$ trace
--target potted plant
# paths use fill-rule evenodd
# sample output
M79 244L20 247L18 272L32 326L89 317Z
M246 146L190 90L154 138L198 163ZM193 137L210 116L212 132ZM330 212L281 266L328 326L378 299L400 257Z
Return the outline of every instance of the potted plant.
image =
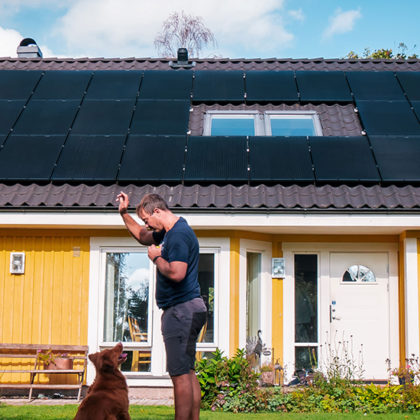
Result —
M271 363L267 364L265 364L260 367L260 374L261 382L266 385L274 385L275 379L275 366Z
M73 369L73 359L69 358L68 354L64 353L60 354L55 353L50 349L46 351L38 350L37 353L37 362L43 364L45 370L68 370Z
M400 385L406 385L404 384L414 383L414 380L416 376L416 372L411 365L407 364L405 366L401 366L397 368L391 370L391 374L397 377Z

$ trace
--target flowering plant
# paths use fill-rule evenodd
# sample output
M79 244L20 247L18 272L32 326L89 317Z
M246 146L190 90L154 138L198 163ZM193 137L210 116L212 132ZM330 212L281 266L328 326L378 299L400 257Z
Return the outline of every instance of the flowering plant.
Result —
M408 381L413 382L416 377L420 377L420 370L419 359L414 354L410 357L405 359L405 364L391 370L389 372L399 378L400 382L402 380L407 382Z
M41 362L45 365L50 365L48 364L54 363L57 358L67 358L69 354L65 353L59 354L54 354L52 350L48 349L47 351L37 350L37 361L41 363Z

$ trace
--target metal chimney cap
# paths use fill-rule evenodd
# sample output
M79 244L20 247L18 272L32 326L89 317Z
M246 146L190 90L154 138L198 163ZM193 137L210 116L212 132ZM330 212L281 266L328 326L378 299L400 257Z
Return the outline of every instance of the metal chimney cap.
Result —
M37 45L36 41L34 39L30 38L25 38L20 42L19 46L23 46L24 47L32 45Z
M180 68L191 68L195 66L196 64L197 63L188 61L188 50L185 48L179 48L177 52L177 61L170 61L169 64L170 67L175 69Z
M177 52L177 57L178 63L185 62L183 63L188 62L188 50L185 48L179 48Z
M17 54L19 58L42 58L43 56L42 52L34 39L30 38L24 38L20 43L18 47L17 48Z

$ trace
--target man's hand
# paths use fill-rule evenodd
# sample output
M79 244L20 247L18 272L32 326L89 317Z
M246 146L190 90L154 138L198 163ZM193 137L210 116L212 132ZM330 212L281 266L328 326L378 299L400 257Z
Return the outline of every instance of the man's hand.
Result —
M148 255L149 259L153 261L157 256L161 256L161 249L159 246L151 245L148 249Z
M119 195L117 197L116 201L119 202L119 212L121 215L128 212L129 200L128 195L121 191Z

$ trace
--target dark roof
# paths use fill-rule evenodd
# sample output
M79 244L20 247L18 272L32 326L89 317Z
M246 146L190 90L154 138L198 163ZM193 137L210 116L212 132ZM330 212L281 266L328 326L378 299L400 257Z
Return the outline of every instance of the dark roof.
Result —
M10 186L0 183L0 207L4 210L22 208L89 210L116 210L116 196L122 190L129 195L132 206L139 202L142 196L147 193L157 193L164 197L171 208L198 210L249 210L341 210L383 210L420 211L420 187L406 186L400 187L394 186L382 187L377 185L369 187L361 186L350 187L343 185L335 187L328 185L317 187L312 185L306 186L261 185L257 186L235 186L231 185L219 186L214 185L206 186L185 186L181 185L173 186L164 185L156 186L146 185L142 186L130 185L123 187L116 185L109 186L99 185L80 185L74 186L67 184L59 186L51 184L41 186L36 184L26 185L16 184Z
M292 70L346 71L420 71L420 60L416 59L402 60L369 59L333 59L315 58L311 59L275 58L254 58L250 59L242 58L232 59L224 58L191 59L195 62L195 69L200 70L277 70L281 71ZM167 58L48 58L39 59L35 58L20 58L2 57L0 61L0 69L19 70L170 70L169 63L175 59Z

